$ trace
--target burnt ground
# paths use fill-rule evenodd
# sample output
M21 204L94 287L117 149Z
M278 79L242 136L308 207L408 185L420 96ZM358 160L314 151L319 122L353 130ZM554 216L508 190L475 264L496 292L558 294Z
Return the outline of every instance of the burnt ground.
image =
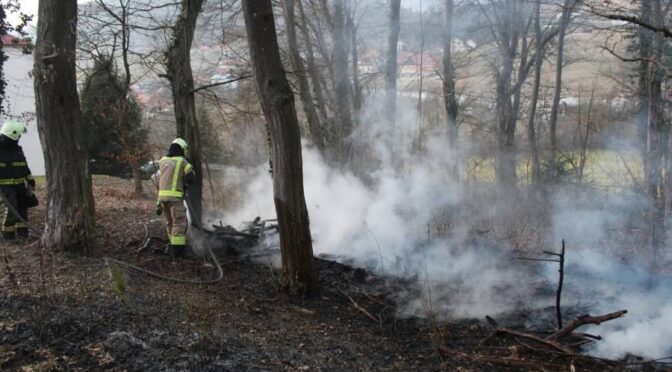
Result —
M322 288L320 295L309 298L290 297L278 289L278 272L268 265L236 257L224 262L224 279L213 285L190 285L158 280L133 271L112 269L104 264L103 256L114 257L169 276L190 279L215 277L215 271L198 260L173 261L168 256L134 252L146 235L142 224L156 218L152 199L130 199L130 183L104 177L95 181L101 258L81 258L63 251L42 255L35 240L20 244L3 243L0 276L0 370L202 370L206 371L271 370L561 370L595 371L631 369L642 370L662 370L662 365L643 364L607 361L577 355L571 356L560 355L510 337L488 337L493 331L484 321L476 320L440 324L429 319L396 319L393 296L388 295L392 287L406 285L399 282L390 287L390 281L334 262L317 260ZM42 205L31 212L33 221L40 221L44 212Z

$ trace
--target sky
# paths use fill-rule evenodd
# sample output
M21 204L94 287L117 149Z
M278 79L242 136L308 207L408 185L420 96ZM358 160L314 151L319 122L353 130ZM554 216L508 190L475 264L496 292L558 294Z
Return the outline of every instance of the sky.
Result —
M401 2L402 6L406 7L410 7L415 9L419 9L422 4L423 10L430 6L438 2L438 0L402 0ZM23 13L37 15L38 7L39 0L21 0L22 9ZM10 15L10 20L15 23L19 17ZM78 3L84 3L92 0L78 0Z
M20 0L21 6L21 10L23 13L35 15L37 14L38 6L38 0L22 0L21 2ZM9 19L12 24L16 24L19 18L18 15L13 14L9 14Z
M22 9L21 9L23 13L30 14L37 16L39 0L22 0L20 1ZM18 20L18 15L10 15L9 18L12 23L16 23ZM92 0L78 0L78 3L84 3Z

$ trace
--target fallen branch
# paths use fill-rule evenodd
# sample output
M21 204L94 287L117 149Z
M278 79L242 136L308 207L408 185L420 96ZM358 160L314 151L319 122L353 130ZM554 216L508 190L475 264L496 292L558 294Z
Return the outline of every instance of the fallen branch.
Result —
M292 309L298 312L309 315L315 315L315 312L312 310L296 306L291 306Z
M559 339L570 334L576 329L584 325L591 324L599 325L603 322L615 319L620 317L627 313L627 310L623 310L599 316L584 315L572 321L563 328L552 334L545 339L549 341L554 341Z
M501 327L495 328L495 334L508 334L512 336L523 338L534 341L542 345L544 345L558 352L568 355L572 355L574 354L571 350L567 349L551 340L544 339L540 337L527 333L513 330Z
M342 290L338 289L346 298L348 298L351 303L353 307L361 312L367 317L375 322L380 323L381 323L381 320L375 317L369 312L364 308L359 305L354 299Z
M585 315L581 316L567 324L566 326L544 338L531 334L502 327L490 316L485 316L488 323L494 328L494 332L483 340L481 344L498 334L505 334L534 341L542 345L549 347L553 351L568 355L576 355L572 351L561 345L557 341L562 338L571 334L575 330L583 325L592 324L598 325L604 322L618 318L627 313L627 310L623 310L599 316L595 316ZM602 339L601 337L583 333L579 333L575 335L584 338L579 345L586 342L585 338L596 340ZM578 346L577 344L572 346Z
M486 316L486 319L490 325L494 328L493 334L487 337L486 340L498 334L506 334L514 336L531 340L548 347L558 352L568 355L574 354L569 350L556 343L528 333L517 331L502 327L490 316Z
M602 340L602 337L598 335L594 335L586 333L585 333L576 332L572 334L575 336L596 340Z

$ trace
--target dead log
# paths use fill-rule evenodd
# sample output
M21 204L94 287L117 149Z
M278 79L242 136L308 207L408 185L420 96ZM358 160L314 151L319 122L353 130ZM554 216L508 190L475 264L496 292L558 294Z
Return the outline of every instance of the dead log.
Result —
M486 339L486 340L496 335L501 334L507 334L516 337L523 338L534 341L551 349L557 352L569 355L573 354L573 352L556 343L552 341L547 340L535 335L502 327L490 316L486 316L486 319L490 325L494 328L493 334Z
M514 330L502 327L490 316L486 316L486 320L494 329L494 333L484 339L481 343L482 344L489 339L499 334L505 334L534 341L539 344L548 347L554 352L569 355L575 355L575 353L558 342L558 340L571 334L575 330L583 325L592 324L598 325L604 322L618 318L627 313L627 309L599 316L595 316L585 315L581 316L567 324L566 326L544 338L528 333ZM599 336L595 336L583 334L576 335L585 339L600 339Z
M572 321L564 327L556 332L545 338L549 341L554 341L566 336L572 333L576 329L584 325L591 324L599 325L603 322L615 319L620 317L627 313L627 310L620 310L622 311L613 312L605 315L597 316L583 315Z
M551 340L544 339L540 337L527 333L513 330L501 327L495 328L495 334L506 334L517 337L523 338L534 341L542 345L546 346L555 351L563 354L570 355L575 354L570 350Z

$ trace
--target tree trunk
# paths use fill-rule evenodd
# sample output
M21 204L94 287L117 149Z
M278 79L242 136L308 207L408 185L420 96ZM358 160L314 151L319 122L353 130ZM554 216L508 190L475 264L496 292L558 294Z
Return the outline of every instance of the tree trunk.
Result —
M497 180L501 191L509 192L516 187L516 178L515 119L511 120L512 103L511 84L513 69L514 56L509 48L499 47L502 52L502 62L498 76L497 83L496 112L498 124L498 152L496 162L496 170Z
M543 61L543 54L544 50L542 28L541 30L540 11L541 6L538 2L535 6L535 61L534 63L535 69L530 106L527 129L529 143L532 162L532 177L531 184L533 192L536 192L540 183L540 163L539 152L536 139L536 113L538 101Z
M41 239L42 244L48 248L62 247L89 256L96 253L94 233L95 223L95 210L85 142L77 89L75 65L75 53L77 14L77 0L40 0L39 5L36 47L34 53L34 82L36 101L37 122L44 154L47 185L47 209L45 229Z
M524 26L522 3L516 0L507 0L500 5L498 21L496 25L501 63L496 72L496 111L498 127L498 147L495 170L500 192L506 195L517 194L516 151L515 136L518 113L520 90L527 74L521 74L513 85L514 65L520 47L521 58L527 51L519 45L526 35L521 36L521 30ZM520 60L521 66L526 61ZM515 99L515 104L511 101Z
M138 164L132 164L132 175L134 183L134 194L137 196L141 196L145 193L144 192L142 184L142 179Z
M459 123L457 119L459 106L458 105L455 83L455 73L452 61L452 45L454 4L454 0L445 0L445 17L443 25L443 69L443 96L447 119L447 123L449 147L449 153L451 157L449 161L450 166L449 173L455 182L459 180L459 150L458 145Z
M353 83L352 87L353 89L352 101L353 109L353 124L356 129L359 125L359 117L361 109L363 103L362 88L359 73L358 44L357 35L358 27L355 23L355 11L351 9L348 13L347 24L350 37L350 44L352 56L351 67L352 65Z
M496 165L496 170L497 180L501 191L509 192L516 188L516 170L515 125L515 118L511 121L512 115L511 91L510 89L513 58L509 55L504 61L497 85L497 101L496 101L499 130L498 131L498 153Z
M422 0L418 3L420 7L419 12L420 38L419 63L417 70L419 71L418 94L417 112L418 114L418 123L417 138L415 142L415 148L418 153L422 153L423 137L423 102L422 98L424 77L423 70L424 42L425 44L424 25L422 14Z
M311 77L313 90L317 104L317 109L320 116L320 122L322 126L321 130L325 133L325 149L328 144L330 135L327 131L330 119L327 113L326 102L322 88L320 76L315 59L315 54L308 29L307 24L306 26L307 21L304 10L302 0L298 0L298 6L302 22L301 22L300 27L305 40L308 66L308 71Z
M567 28L571 18L571 13L576 0L565 0L559 27L556 61L556 65L555 88L552 103L550 121L549 119L550 143L549 166L549 180L551 184L557 183L558 179L557 150L558 150L557 137L557 128L558 112L561 95L562 83L562 76L564 56L564 41Z
M301 140L294 104L294 98L281 63L271 1L267 0L243 0L242 7L245 20L250 56L255 78L258 95L268 124L267 128L272 148L271 156L275 203L279 228L283 268L284 284L293 292L313 292L319 287L313 260L312 243L303 187Z
M307 119L310 136L313 142L320 152L323 153L326 147L326 137L315 107L310 90L310 86L306 74L305 69L298 46L296 30L296 26L294 0L284 0L285 21L290 58L298 80L299 86L299 94L304 112Z
M332 32L334 43L334 56L333 60L336 89L335 88L337 118L335 123L336 127L333 132L338 133L337 137L338 141L337 156L340 165L343 166L350 161L351 145L352 142L350 137L352 132L353 126L352 116L350 106L351 101L350 96L350 82L348 74L348 59L349 53L348 40L346 36L346 18L345 14L346 8L343 0L334 0L333 25Z
M202 211L203 181L201 143L196 113L194 93L194 83L191 65L190 53L197 19L202 7L204 0L181 0L181 12L177 21L173 27L173 36L169 47L165 55L167 75L171 84L178 137L182 137L187 141L189 148L189 159L195 171L195 181L190 187L188 193L194 214L200 219Z
M385 80L385 97L383 111L383 116L385 119L385 123L388 127L386 134L386 139L388 151L394 152L396 117L397 85L397 66L398 38L400 30L400 6L401 0L390 0L390 6L389 29L388 33L386 61L384 74Z
M649 76L649 67L651 55L652 31L642 27L638 28L639 37L640 58L639 67L639 97L640 95L637 131L642 157L642 169L647 169L647 134L649 111L649 104L648 100L649 88L648 80ZM641 18L644 22L651 23L651 0L641 0L640 6Z
M664 172L665 156L668 152L668 146L669 131L665 122L663 113L662 84L664 77L664 70L658 65L664 63L662 59L662 52L665 42L664 37L659 33L652 35L652 44L648 95L649 107L647 143L647 173L650 204L650 215L649 240L652 251L652 265L655 269L658 258L659 250L664 246L666 239L665 233L666 217L665 209L666 201L664 178ZM660 0L651 0L652 10L652 24L661 26L663 22Z
M5 114L4 104L6 92L6 88L7 82L5 78L4 69L4 64L7 58L8 58L4 50L4 43L0 43L0 114ZM8 27L6 18L7 14L3 6L0 5L0 37L3 38L7 35Z

